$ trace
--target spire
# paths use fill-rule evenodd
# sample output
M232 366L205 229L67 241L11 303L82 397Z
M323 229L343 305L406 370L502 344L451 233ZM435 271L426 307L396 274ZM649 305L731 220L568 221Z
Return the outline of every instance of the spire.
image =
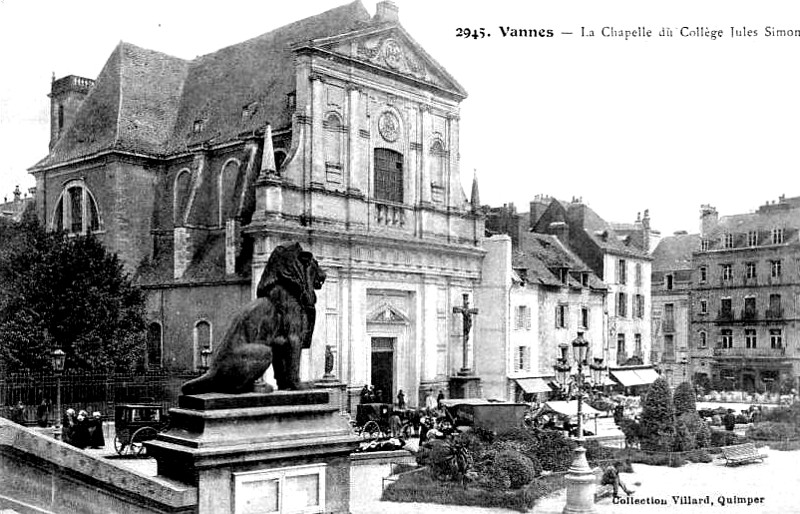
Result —
M272 175L276 174L276 170L272 140L271 125L267 124L265 132L261 167L260 174L264 176Z
M480 203L478 183L477 176L477 171L475 168L474 173L472 186L471 193L471 199L470 199L473 213L480 210Z

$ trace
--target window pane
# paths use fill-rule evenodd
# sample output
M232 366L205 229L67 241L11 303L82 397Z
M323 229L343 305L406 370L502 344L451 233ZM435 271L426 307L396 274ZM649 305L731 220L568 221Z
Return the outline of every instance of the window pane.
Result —
M235 501L237 513L244 514L261 514L279 511L279 483L278 479L271 479L267 480L263 480L244 482L239 485L236 489Z
M70 231L73 233L78 233L82 232L83 216L82 218L83 209L82 205L83 189L76 187L72 187L68 192L70 196L71 206L71 222Z
M307 507L319 505L319 474L315 474L286 477L285 482L284 506L286 511L298 510Z
M99 230L99 218L96 204L95 203L91 196L87 196L89 202L90 210L90 230L94 232Z

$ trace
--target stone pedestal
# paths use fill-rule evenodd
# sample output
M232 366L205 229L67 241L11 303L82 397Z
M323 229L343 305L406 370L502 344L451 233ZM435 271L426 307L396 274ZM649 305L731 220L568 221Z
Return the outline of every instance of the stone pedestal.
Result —
M338 407L340 412L346 412L347 410L346 385L334 377L325 377L315 382L315 386L317 389L327 391L330 396L330 404Z
M212 393L179 397L179 407L170 410L170 429L146 444L148 454L156 459L159 475L198 487L198 514L242 512L259 508L268 511L278 503L300 509L317 505L326 513L349 513L349 455L358 445L347 420L339 414L339 406L331 403L328 391L312 390L234 395Z
M460 374L450 377L450 398L455 399L477 398L481 396L480 378L469 373Z

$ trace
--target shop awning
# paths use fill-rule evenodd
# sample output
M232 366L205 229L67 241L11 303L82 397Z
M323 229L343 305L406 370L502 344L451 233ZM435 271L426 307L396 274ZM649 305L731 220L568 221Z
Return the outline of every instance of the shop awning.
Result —
M628 387L649 384L655 381L659 376L655 370L651 368L647 368L643 369L631 369L611 370L610 372L611 376L623 386Z
M545 403L544 408L546 410L548 409L566 416L577 416L577 409L578 401L550 401ZM585 415L597 415L601 414L600 412L583 402L582 409L582 413Z
M552 388L550 387L545 379L533 377L535 378L520 378L514 379L517 383L525 392L530 394L537 393L552 392Z

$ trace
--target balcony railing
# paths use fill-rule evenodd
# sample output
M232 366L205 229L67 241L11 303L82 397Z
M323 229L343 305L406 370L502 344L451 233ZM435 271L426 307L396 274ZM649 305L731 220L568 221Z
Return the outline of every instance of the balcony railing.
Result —
M752 309L743 309L741 313L741 318L739 318L743 321L754 321L758 319L758 315L756 310Z
M785 355L785 347L775 348L751 348L735 347L725 348L719 347L713 349L713 356L718 357L781 357Z
M674 320L664 320L663 323L662 328L663 332L668 332L666 333L675 332L675 324Z
M767 309L765 312L765 318L768 319L782 319L784 315L783 309L781 308L775 308L773 309Z
M720 310L718 313L717 317L717 321L734 321L734 316L733 311L729 310Z
M406 221L405 216L405 210L403 207L386 203L376 203L375 216L375 221L380 225L395 226L400 227L404 226Z

